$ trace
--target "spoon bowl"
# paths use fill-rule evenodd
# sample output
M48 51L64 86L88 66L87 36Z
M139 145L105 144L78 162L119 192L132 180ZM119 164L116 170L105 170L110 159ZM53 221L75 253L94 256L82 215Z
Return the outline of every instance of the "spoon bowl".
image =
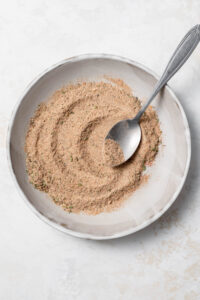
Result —
M111 139L118 143L124 155L124 162L128 160L131 157L138 147L141 139L141 128L136 119L130 120L132 119L127 119L119 122L114 125L111 129L106 137L106 139ZM119 166L117 165L116 165L114 166Z

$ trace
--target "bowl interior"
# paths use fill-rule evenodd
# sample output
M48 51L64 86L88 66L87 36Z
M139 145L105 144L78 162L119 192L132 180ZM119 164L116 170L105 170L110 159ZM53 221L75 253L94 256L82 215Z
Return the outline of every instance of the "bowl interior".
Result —
M151 175L148 182L137 190L124 204L120 209L111 213L103 213L96 216L90 216L82 214L70 214L64 211L50 200L46 194L36 190L29 184L26 172L24 147L25 137L30 118L32 117L39 103L46 101L54 91L71 82L76 82L77 80L96 81L102 80L104 75L108 75L114 78L122 78L132 89L133 93L145 102L150 94L156 82L156 78L151 73L144 68L128 60L111 56L100 55L84 56L69 59L50 69L32 83L23 96L14 114L10 129L9 150L11 162L11 167L19 187L23 193L26 199L31 206L44 220L63 231L82 237L97 238L107 238L120 236L137 231L150 223L157 218L170 206L177 196L182 186L188 171L190 156L190 137L189 130L186 118L182 108L174 95L167 86L153 102L161 123L161 128L163 132L162 138L163 142L160 148L159 153L153 166L146 171Z

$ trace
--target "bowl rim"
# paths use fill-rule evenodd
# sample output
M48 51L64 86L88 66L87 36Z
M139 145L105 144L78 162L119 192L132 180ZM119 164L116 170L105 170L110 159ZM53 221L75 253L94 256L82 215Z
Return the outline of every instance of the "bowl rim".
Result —
M47 68L33 79L27 86L23 92L14 106L9 123L7 131L6 150L9 169L15 185L19 193L24 201L36 216L47 224L56 229L60 231L71 235L76 237L88 239L99 240L105 240L118 238L132 234L143 229L151 224L162 216L171 206L175 201L180 193L187 177L190 165L191 157L191 137L190 130L187 118L184 110L180 102L175 94L168 84L165 85L165 87L171 95L176 103L181 113L181 114L185 128L185 132L187 147L187 159L185 169L180 183L176 191L166 205L154 215L140 224L135 227L132 227L126 230L110 235L106 236L102 236L74 231L63 226L49 219L40 213L30 202L24 193L19 184L15 175L14 170L12 165L11 154L11 137L12 131L14 124L15 118L19 107L22 101L26 96L30 89L44 76L48 73L58 68L67 63L76 62L88 59L97 59L101 58L105 59L118 61L132 65L146 72L151 75L158 80L159 76L153 71L147 67L131 59L127 58L117 55L101 53L89 53L75 56L62 60L54 64Z

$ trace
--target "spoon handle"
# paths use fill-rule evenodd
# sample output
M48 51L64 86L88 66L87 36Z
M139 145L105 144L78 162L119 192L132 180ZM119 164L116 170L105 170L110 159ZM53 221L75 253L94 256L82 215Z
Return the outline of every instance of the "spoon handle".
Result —
M171 58L162 76L155 86L154 90L151 96L147 102L138 113L134 119L138 119L139 120L142 115L149 105L154 98L162 88L171 78L182 66L193 52L200 40L200 24L198 24L192 28L184 37L176 49Z

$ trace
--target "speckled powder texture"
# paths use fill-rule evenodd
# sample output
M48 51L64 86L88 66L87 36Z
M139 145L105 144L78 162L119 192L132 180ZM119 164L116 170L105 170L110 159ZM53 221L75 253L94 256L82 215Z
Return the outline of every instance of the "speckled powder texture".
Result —
M55 92L48 101L39 106L30 122L25 142L26 162L29 179L36 189L46 192L54 202L68 212L78 213L82 212L94 215L103 212L108 212L118 208L142 183L147 176L143 173L147 165L151 165L155 159L158 151L161 138L161 132L157 115L153 108L149 107L142 117L140 123L142 134L142 139L139 147L134 156L126 163L119 167L113 168L105 163L103 157L103 149L104 139L110 128L117 122L121 120L134 117L141 107L140 101L132 95L130 88L121 80L117 79L107 78L105 82L83 82L69 85Z
M110 166L113 167L117 166L123 163L124 163L125 160L123 152L119 144L115 141L111 139L106 139L104 144L103 153L105 163Z

